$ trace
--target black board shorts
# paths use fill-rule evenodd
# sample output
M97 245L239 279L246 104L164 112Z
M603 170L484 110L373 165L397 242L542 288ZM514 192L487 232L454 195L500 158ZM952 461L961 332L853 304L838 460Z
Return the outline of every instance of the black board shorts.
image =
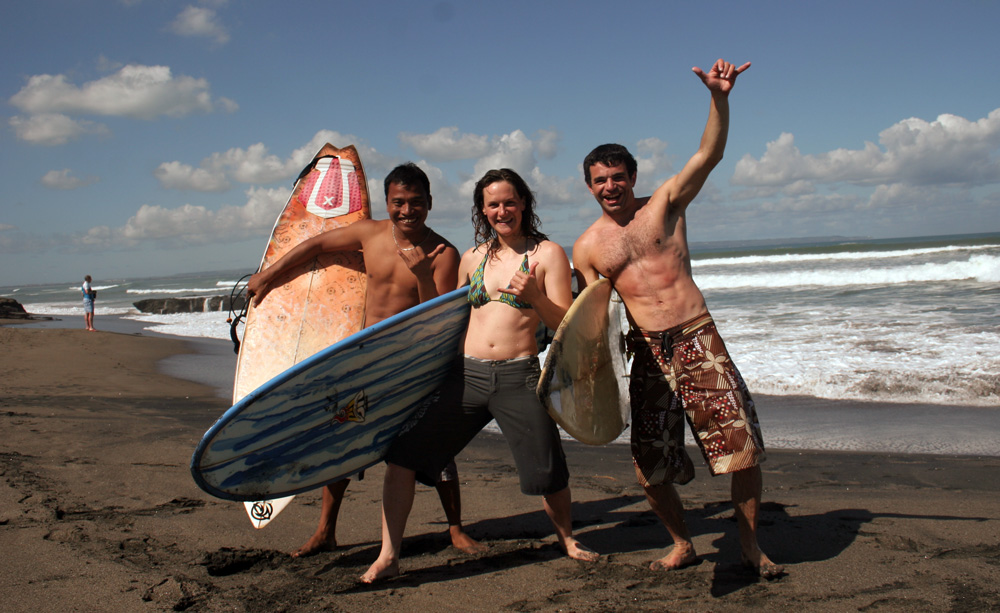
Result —
M431 401L421 408L390 447L386 459L390 463L415 471L418 480L427 485L435 485L444 467L494 418L508 443L518 470L521 490L526 495L551 495L567 487L569 474L557 427L534 392L541 374L537 356L499 361L482 360L460 355Z

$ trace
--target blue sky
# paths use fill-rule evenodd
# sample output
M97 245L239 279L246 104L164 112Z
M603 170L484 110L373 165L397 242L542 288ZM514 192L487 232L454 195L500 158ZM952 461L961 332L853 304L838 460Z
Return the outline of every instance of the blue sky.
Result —
M35 1L0 5L0 96L4 102L0 140L0 285L75 281L88 273L101 280L213 270L254 269L294 178L323 142L357 145L369 177L374 216L385 218L381 178L397 163L413 159L429 172L435 201L429 223L463 249L471 245L471 184L488 168L507 166L522 172L537 193L544 231L567 245L600 213L583 182L580 163L590 148L605 142L622 142L640 159L638 193L646 194L677 170L695 150L707 115L708 94L690 67L708 67L716 58L753 63L731 95L732 123L727 154L688 213L690 241L842 235L880 237L1000 231L1000 80L996 76L998 2L805 2L379 1L151 0Z

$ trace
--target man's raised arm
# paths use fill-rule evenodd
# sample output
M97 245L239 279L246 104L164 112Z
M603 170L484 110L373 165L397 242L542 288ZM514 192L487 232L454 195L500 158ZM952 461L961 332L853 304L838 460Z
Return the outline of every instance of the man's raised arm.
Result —
M679 173L666 182L657 191L665 190L663 194L655 194L654 198L659 195L665 196L671 207L686 207L700 191L714 167L722 160L727 141L729 125L729 109L728 96L734 85L737 76L750 67L750 62L738 67L719 58L707 73L694 66L691 70L699 77L711 93L710 112L698 150Z

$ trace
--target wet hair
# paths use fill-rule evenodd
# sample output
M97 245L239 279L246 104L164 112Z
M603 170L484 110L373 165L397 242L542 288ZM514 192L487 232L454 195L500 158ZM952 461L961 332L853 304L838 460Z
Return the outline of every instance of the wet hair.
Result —
M540 229L541 223L535 212L535 198L527 184L515 171L507 168L488 170L477 183L473 193L472 221L475 231L475 241L476 245L488 243L487 253L493 256L500 247L495 230L491 227L483 210L485 202L484 191L491 184L504 181L511 184L523 202L525 207L522 214L521 231L524 236L539 242L549 239Z
M629 177L635 176L637 169L637 163L635 159L628 150L624 146L616 144L605 144L597 147L588 154L583 163L583 169L585 178L587 185L591 185L591 177L590 170L593 165L599 163L609 166L615 166L624 162Z
M386 198L388 197L389 187L393 183L414 189L422 189L426 197L430 198L431 193L429 180L425 172L412 162L406 162L395 167L386 177L384 181L384 189Z

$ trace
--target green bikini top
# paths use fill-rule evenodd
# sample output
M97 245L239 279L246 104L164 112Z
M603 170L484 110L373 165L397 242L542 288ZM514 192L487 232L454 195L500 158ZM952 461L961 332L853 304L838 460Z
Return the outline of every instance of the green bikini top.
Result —
M468 302L474 307L478 307L492 301L485 287L484 280L485 265L489 257L489 253L487 253L476 270L471 276L468 298ZM527 309L532 308L530 304L522 301L515 295L501 292L498 301L518 309ZM528 256L526 253L518 270L526 275L529 271Z

